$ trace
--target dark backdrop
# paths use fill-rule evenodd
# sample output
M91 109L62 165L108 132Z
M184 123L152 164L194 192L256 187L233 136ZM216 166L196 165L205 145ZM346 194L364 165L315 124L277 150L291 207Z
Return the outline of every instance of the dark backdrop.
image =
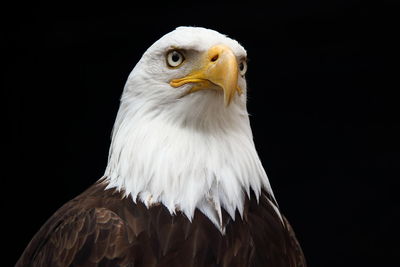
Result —
M377 1L373 4L362 1L293 1L268 1L260 4L211 2L181 3L147 3L146 7L122 4L16 3L11 8L3 10L5 45L3 91L6 119L2 124L6 136L3 148L2 189L2 241L6 243L6 266L14 264L31 238L44 222L62 205L100 178L105 170L111 131L119 104L119 98L128 75L145 50L162 35L181 25L191 25L208 27L229 35L243 44L249 55L248 85L249 89L249 108L256 146L282 209L296 231L310 266L394 266L400 247L395 231L397 227L399 150L396 141L399 137L398 100L389 93L400 88L394 83L399 76L393 56L396 49L395 38L399 33L396 23L398 14L389 3Z

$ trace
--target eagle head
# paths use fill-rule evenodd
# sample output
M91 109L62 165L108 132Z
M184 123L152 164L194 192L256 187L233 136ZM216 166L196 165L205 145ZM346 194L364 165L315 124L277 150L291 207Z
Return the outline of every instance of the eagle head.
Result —
M206 121L218 113L220 118L226 119L238 113L246 113L246 86L245 73L247 69L246 56L246 51L239 43L213 30L191 27L180 27L165 35L151 46L144 54L139 62L130 75L124 91L123 100L142 101L146 108L151 109L155 112L161 112L168 113L170 119L179 123L199 125L207 125Z
M263 188L271 192L268 180L254 147L246 105L246 84L245 75L247 68L245 49L236 41L213 30L195 27L179 27L158 40L146 51L129 76L122 96L119 110L113 131L113 135L106 175L110 187L116 187L132 197L134 201L139 200L150 206L157 203L162 203L173 213L179 211L185 213L190 220L197 207L219 226L221 219L221 208L226 210L234 219L236 210L243 211L244 196L252 190L257 197Z

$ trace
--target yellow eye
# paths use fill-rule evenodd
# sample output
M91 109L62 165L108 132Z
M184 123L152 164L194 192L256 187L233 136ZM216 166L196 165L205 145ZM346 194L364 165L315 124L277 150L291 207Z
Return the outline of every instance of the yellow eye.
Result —
M177 67L182 64L185 59L182 53L176 50L171 50L173 51L168 52L167 57L167 62L168 66L173 67Z
M247 64L246 60L242 60L239 65L239 70L241 75L244 76L247 70Z

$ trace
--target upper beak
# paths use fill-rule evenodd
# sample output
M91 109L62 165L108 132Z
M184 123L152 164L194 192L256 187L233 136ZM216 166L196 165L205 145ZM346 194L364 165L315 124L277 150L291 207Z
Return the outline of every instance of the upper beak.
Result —
M225 106L228 106L231 102L237 90L239 95L243 92L238 85L238 64L235 56L233 52L229 47L222 45L217 45L210 48L204 55L200 64L200 68L190 73L186 76L181 78L171 80L169 84L173 87L178 87L188 83L194 83L194 85L187 93L187 94L204 89L223 89L224 93L224 100Z

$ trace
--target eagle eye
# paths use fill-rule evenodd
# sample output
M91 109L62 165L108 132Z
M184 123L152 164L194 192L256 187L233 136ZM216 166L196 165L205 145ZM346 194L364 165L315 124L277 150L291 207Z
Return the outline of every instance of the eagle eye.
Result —
M167 53L167 57L166 58L168 66L173 68L177 67L181 65L185 59L182 53L177 50L172 50Z
M239 64L239 70L241 75L244 76L247 70L247 64L246 60L242 60Z

